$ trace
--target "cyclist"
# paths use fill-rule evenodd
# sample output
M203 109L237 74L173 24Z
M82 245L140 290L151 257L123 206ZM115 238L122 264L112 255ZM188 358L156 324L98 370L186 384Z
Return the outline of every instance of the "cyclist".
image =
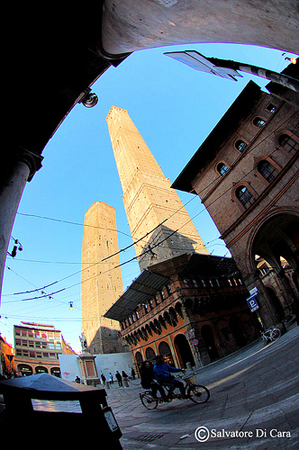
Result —
M183 398L186 398L185 393L185 388L183 383L175 379L171 374L171 372L176 372L183 371L182 369L178 369L169 365L164 362L163 356L157 354L156 358L156 362L154 366L154 374L155 378L162 386L165 385L170 386L170 391L169 389L168 395L170 398L176 386L179 389Z
M152 394L154 398L157 398L157 391L159 391L161 396L165 402L166 400L167 402L167 396L166 398L165 392L163 388L154 378L153 364L149 361L144 361L142 364L140 371L141 379L141 384L144 389L150 389L152 390Z

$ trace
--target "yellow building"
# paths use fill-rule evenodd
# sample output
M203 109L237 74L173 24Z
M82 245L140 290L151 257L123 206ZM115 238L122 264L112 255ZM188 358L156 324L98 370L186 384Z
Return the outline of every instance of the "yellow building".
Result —
M5 337L0 334L0 362L1 360L0 367L0 375L7 376L9 376L10 373L15 370L14 355L14 350L12 346L7 342Z

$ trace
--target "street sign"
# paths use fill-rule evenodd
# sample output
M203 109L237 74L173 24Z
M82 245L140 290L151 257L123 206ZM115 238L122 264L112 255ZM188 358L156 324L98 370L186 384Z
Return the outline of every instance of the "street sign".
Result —
M197 339L194 339L193 341L193 345L197 346L199 342Z
M252 312L253 312L259 309L259 306L256 299L257 293L255 293L246 299L249 307L251 311Z
M250 295L251 296L259 294L258 293L258 289L259 288L255 287L249 291Z
M195 331L196 330L193 329L189 330L184 333L187 340L189 340L195 338Z

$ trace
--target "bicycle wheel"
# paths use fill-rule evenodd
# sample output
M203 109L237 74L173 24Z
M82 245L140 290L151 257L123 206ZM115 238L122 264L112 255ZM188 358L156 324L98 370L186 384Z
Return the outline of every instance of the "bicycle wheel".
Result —
M150 391L140 394L140 398L143 405L146 408L150 410L152 410L156 408L158 404L158 399L153 397Z
M187 390L187 395L194 403L198 403L198 404L207 402L210 397L210 393L208 389L204 386L200 385L190 385Z
M271 337L273 340L278 339L281 335L281 333L279 329L278 328L274 328L271 333Z

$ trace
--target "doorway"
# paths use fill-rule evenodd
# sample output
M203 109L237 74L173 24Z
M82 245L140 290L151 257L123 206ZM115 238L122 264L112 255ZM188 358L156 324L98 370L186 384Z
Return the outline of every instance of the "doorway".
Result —
M235 316L232 316L229 320L229 325L234 338L239 348L244 347L247 343L246 337L244 335L241 322L239 318Z
M219 359L219 356L217 348L214 339L212 328L208 325L204 325L201 329L201 331L202 337L206 347L208 354L210 358L211 362L216 360Z
M186 369L186 363L189 362L193 366L195 365L194 360L190 346L186 338L183 334L179 334L175 337L174 342L175 348L178 356L179 362L181 367L185 367Z

